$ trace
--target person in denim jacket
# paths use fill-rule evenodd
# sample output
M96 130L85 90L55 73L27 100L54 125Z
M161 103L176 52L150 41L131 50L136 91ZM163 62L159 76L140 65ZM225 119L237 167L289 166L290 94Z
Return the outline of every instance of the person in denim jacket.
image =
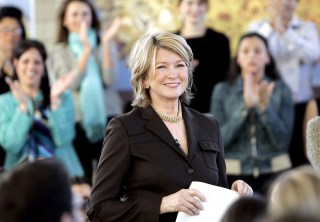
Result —
M240 39L233 65L231 66L229 80L218 84L213 91L211 104L211 112L221 125L222 136L225 147L225 151L228 180L232 180L236 178L240 178L249 182L254 190L264 194L266 182L270 180L277 172L290 168L291 164L287 152L288 145L291 137L291 133L293 125L294 112L293 103L290 90L284 82L278 79L278 74L275 68L274 62L268 50L267 42L264 37L256 33L248 33L243 35Z
M271 54L274 58L281 77L285 83L289 86L294 103L295 116L291 140L288 147L292 168L309 163L306 153L306 129L307 121L313 117L318 116L318 111L319 107L317 107L313 87L315 83L312 71L314 65L320 58L320 40L317 27L314 22L305 20L298 17L295 13L299 4L299 0L265 0L267 6L268 14L265 18L250 23L248 27L249 31L257 32L266 38L269 44L269 49Z

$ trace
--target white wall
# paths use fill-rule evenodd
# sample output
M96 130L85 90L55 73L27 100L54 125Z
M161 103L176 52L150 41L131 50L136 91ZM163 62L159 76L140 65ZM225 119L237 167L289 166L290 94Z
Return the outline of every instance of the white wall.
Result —
M6 5L16 6L18 8L23 11L25 18L24 18L28 35L28 36L33 37L35 37L36 33L36 21L35 4L35 0L14 0L16 1L10 0L0 0L0 7Z

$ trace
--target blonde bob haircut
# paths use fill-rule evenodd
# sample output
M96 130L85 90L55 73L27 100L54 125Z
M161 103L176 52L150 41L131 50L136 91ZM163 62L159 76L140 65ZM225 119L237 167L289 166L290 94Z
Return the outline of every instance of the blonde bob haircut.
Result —
M312 167L308 165L304 165L290 170L283 173L274 180L268 192L268 196L270 203L269 210L272 215L278 215L284 212L296 212L303 211L301 212L319 213L320 205L320 176Z
M160 33L146 34L136 41L133 46L130 53L129 62L129 68L132 74L131 81L135 97L131 105L140 107L145 108L151 103L151 99L149 89L146 89L143 85L145 79L146 79L149 72L153 77L155 72L155 63L157 50L160 48L168 50L178 54L182 59L185 63L188 68L188 82L187 87L184 93L180 96L179 100L183 103L188 105L192 97L191 89L193 84L192 73L192 67L191 62L193 58L193 54L191 49L184 38L178 35L172 33L166 32L162 32Z

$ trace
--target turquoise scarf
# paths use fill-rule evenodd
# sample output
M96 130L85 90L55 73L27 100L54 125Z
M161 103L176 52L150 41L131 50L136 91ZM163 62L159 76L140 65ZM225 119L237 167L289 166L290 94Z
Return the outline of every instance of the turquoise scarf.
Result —
M92 53L89 57L85 73L80 86L80 90L79 99L80 109L82 120L81 124L84 130L89 141L92 143L94 143L104 139L104 132L106 125L106 120L107 114L105 109L103 87L99 66L95 56ZM68 37L68 44L72 51L76 56L79 61L83 51L83 46L80 39L79 35L76 33L70 33ZM93 50L97 47L96 34L93 29L88 29L88 38Z

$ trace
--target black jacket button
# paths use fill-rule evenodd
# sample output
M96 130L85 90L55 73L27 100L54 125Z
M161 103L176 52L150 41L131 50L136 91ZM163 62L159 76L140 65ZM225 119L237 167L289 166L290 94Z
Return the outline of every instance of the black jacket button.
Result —
M191 168L188 169L188 174L193 174L193 169Z

